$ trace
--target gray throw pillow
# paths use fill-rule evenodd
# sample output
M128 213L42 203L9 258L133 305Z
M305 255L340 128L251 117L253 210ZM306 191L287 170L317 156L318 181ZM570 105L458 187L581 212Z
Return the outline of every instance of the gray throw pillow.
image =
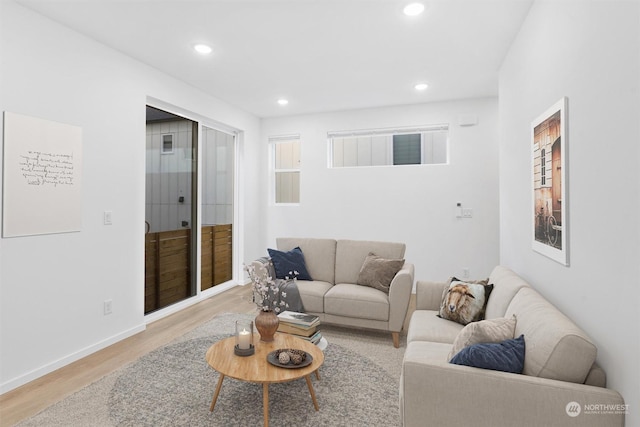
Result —
M395 276L405 263L405 259L386 259L376 255L374 253L370 253L365 259L358 276L357 284L372 287L388 294L391 282Z
M498 318L479 321L470 323L463 328L458 334L453 342L453 346L447 359L450 360L462 349L469 346L480 343L498 343L508 339L513 339L515 334L516 318L514 314L511 318Z

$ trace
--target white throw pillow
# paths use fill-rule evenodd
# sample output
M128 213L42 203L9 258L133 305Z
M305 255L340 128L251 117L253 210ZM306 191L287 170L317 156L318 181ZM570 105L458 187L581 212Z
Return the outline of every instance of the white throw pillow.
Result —
M470 323L461 330L453 342L453 347L449 353L448 360L449 360L462 349L471 345L482 343L498 343L508 339L513 339L515 334L516 318L514 314L511 319L505 318L498 318L479 321Z

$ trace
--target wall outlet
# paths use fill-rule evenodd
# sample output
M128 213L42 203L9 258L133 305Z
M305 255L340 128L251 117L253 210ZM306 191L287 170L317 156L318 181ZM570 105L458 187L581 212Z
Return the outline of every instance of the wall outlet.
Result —
M462 211L462 217L465 218L472 218L473 216L473 209L469 208L463 208Z
M462 277L465 278L469 278L470 275L469 268L465 268L467 267L463 268L462 269Z
M107 315L112 314L112 301L110 298L109 300L105 300L103 304L104 315Z

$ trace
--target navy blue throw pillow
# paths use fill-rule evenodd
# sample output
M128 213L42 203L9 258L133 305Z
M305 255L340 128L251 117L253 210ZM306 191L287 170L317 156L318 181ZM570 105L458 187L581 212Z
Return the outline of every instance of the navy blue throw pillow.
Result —
M524 334L518 338L506 340L499 343L485 343L475 344L464 348L451 359L450 363L481 368L513 373L521 374L524 368L525 348Z
M273 249L267 249L273 263L276 274L276 278L281 279L297 277L298 280L312 280L307 270L303 254L299 246L290 251L284 252ZM294 272L299 274L296 276Z

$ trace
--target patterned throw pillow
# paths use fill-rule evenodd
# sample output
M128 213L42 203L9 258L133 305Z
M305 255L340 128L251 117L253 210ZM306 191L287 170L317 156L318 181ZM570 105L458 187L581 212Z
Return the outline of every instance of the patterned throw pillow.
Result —
M525 348L524 334L518 338L510 339L497 343L475 344L463 349L451 359L450 363L455 364L500 371L521 374L524 368Z
M281 279L287 278L291 279L295 277L300 280L312 280L307 270L304 257L301 248L297 247L287 252L280 251L273 249L268 249L269 256L270 256L273 263L276 274L276 278Z
M479 343L497 343L505 340L514 338L516 322L516 318L514 314L511 318L499 318L479 321L470 323L463 328L458 334L453 343L453 347L448 356L449 360L456 354L464 348Z
M444 291L439 312L439 317L457 322L463 325L476 321L483 320L489 296L493 288L493 284L486 284L488 280L469 282L463 282L451 277L450 284Z
M362 266L357 280L357 284L372 287L388 294L391 282L395 276L405 263L405 259L386 259L376 255L373 253L369 253Z

